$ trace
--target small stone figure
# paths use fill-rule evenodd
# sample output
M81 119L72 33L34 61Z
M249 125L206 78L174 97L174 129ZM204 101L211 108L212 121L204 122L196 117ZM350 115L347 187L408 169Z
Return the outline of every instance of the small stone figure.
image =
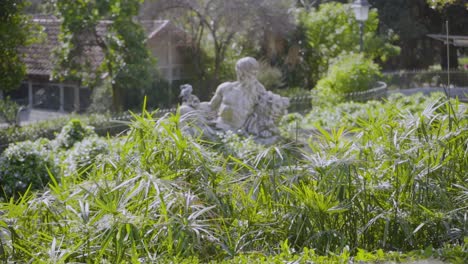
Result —
M180 90L181 90L179 97L181 98L182 102L183 105L187 105L195 109L197 109L200 103L200 101L198 97L192 94L193 89L191 85L187 84L185 84L180 86Z
M256 79L259 68L259 63L253 58L247 57L239 60L236 64L237 81L233 82L226 82L219 85L213 97L210 102L200 102L198 98L192 94L192 87L188 84L180 86L181 92L182 104L180 111L185 124L189 124L198 126L198 130L202 130L204 137L213 138L217 132L225 132L230 131L242 134L251 135L263 142L269 143L275 141L278 134L277 124L280 118L287 113L287 109L289 105L289 99L265 90L264 86ZM192 128L190 133L194 134Z

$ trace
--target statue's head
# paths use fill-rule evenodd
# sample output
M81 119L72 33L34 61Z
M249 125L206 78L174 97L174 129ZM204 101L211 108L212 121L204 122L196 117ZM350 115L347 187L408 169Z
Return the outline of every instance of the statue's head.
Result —
M193 89L191 85L189 84L184 84L180 86L180 90L181 90L179 97L183 98L184 99L189 97L192 93Z
M255 58L250 57L246 57L237 61L235 68L236 70L238 80L241 81L251 79L255 79L259 69L259 65Z

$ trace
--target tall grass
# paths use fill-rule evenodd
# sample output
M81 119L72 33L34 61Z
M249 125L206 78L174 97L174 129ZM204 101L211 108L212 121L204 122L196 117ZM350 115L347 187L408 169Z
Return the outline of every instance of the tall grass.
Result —
M0 204L0 259L6 262L63 263L111 263L227 261L246 263L256 260L273 261L325 261L319 256L327 256L335 262L347 262L353 259L377 260L385 254L378 250L407 252L430 248L452 248L452 261L463 262L466 258L468 187L468 112L466 106L440 99L428 104L423 111L411 112L389 105L382 111L368 111L367 118L354 120L350 126L336 128L316 126L306 145L301 148L286 141L274 146L261 146L250 140L227 135L219 144L206 143L199 139L184 136L179 128L178 114L156 121L150 112L135 117L126 136L112 140L108 155L99 159L86 170L86 178L76 173L56 181L54 176L49 188L41 192L28 192L22 198Z

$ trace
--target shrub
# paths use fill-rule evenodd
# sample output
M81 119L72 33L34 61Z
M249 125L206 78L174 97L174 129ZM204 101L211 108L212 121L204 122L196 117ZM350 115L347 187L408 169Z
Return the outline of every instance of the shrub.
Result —
M42 121L19 127L13 126L7 127L9 128L0 129L0 152L6 148L9 143L24 141L29 140L34 140L42 138L54 139L57 133L59 133L64 126L70 121L70 117L66 117ZM108 115L96 114L84 116L73 115L73 119L78 119L96 128L96 133L105 136L108 134L116 134L127 128L128 126L124 124L117 125L113 123Z
M286 89L273 89L272 91L282 96L287 97L302 97L310 94L310 90L305 88L299 87L289 87Z
M4 99L0 100L0 122L3 121L11 125L12 125L16 123L16 118L19 108L19 106L13 101L8 97Z
M76 119L71 119L62 129L60 133L56 136L55 143L56 147L61 148L70 149L75 143L80 141L87 137L95 135L94 128L90 126L84 126L80 120Z
M371 114L377 116L395 112L393 109L397 109L404 113L408 113L415 114L421 112L427 107L435 102L439 101L446 96L441 93L434 93L429 96L426 96L421 93L419 93L409 96L404 95L400 93L392 93L385 102L371 100L365 103L355 102L345 102L333 105L322 104L321 107L316 107L306 115L305 124L316 125L327 128L333 128L345 126L358 126L359 121L366 121L370 119ZM397 115L394 119L401 119Z
M109 151L108 142L104 139L97 137L91 137L83 140L83 141L76 143L65 161L65 163L67 166L65 173L68 177L69 176L77 172L80 175L84 173L92 166L99 155L103 154L107 154Z
M230 155L245 161L251 159L257 153L263 150L264 148L263 146L255 142L252 137L244 137L234 133L231 131L226 132L218 134L220 142L218 146L220 151L226 155L226 156Z
M55 176L57 172L56 166L47 149L42 144L42 142L25 141L10 145L2 154L0 157L0 185L2 189L4 198L8 199L24 193L30 185L32 190L40 189L46 186L50 180L49 171Z
M149 113L136 117L127 136L116 147L112 146L109 157L95 162L99 167L86 182L64 180L39 197L14 203L0 203L0 244L7 262L81 262L85 259L109 263L136 262L159 263L171 262L180 263L178 257L196 262L223 261L235 263L296 261L308 261L337 263L355 261L383 262L387 254L409 254L414 250L426 256L451 256L447 261L466 263L466 190L468 126L468 108L457 103L437 101L428 104L424 111L412 114L391 104L372 103L372 109L368 109L367 120L349 121L358 124L337 129L320 129L309 131L308 145L300 149L300 155L285 157L286 144L265 147L231 133L223 136L218 152L208 143L184 136L179 129L177 115L157 120ZM286 123L292 124L301 117L293 115L284 118ZM348 109L361 112L361 105L349 104ZM84 142L74 145L73 152ZM320 255L334 257L329 261Z
M282 136L286 138L294 139L297 138L297 137L299 130L304 118L301 114L297 113L290 113L292 114L285 115L281 120L279 126L280 131Z
M332 99L332 97L341 96L348 93L367 90L373 86L377 78L381 76L380 70L378 65L374 63L370 59L366 58L361 54L350 54L339 57L331 67L326 77L319 81L316 87L318 91L327 95Z
M265 61L261 61L260 63L260 67L258 75L258 79L260 83L262 83L267 90L271 90L277 88L278 88L284 85L282 72L279 68L272 66L266 62Z
M108 81L103 83L103 84L93 89L91 97L91 103L87 110L88 113L105 113L109 111L110 111L112 104L112 90L111 86Z

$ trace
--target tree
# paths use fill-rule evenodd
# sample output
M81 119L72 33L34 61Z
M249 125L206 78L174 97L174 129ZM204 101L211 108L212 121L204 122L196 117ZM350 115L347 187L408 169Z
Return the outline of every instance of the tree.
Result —
M459 3L460 4L465 4L467 7L468 9L468 1L464 0L426 0L429 5L434 8L442 8L448 5Z
M344 3L349 2L346 0L297 0L297 6L303 8L307 9L305 10L309 10L312 8L316 8L320 5L324 3L331 2L337 2Z
M379 0L369 0L371 5L379 10L379 16L380 20L379 27L380 31L392 31L399 36L395 44L402 48L400 55L394 57L384 64L384 68L389 69L398 69L405 68L407 69L424 68L434 64L434 48L431 44L431 40L426 35L438 31L438 27L433 25L438 23L433 20L438 20L437 13L427 5L426 0L415 0L411 1L403 0L395 0L391 1Z
M113 106L113 111L120 111L125 107L129 107L128 96L139 93L146 87L151 85L153 79L154 61L150 52L146 47L146 36L142 27L134 18L138 14L141 0L89 0L63 1L55 0L54 4L59 17L63 18L59 40L61 44L57 52L58 62L55 77L60 79L73 78L81 81L86 85L93 87L103 83L111 86ZM96 54L103 54L102 62L96 67ZM99 49L100 53L95 50Z
M289 11L294 4L293 0L233 0L229 1L219 0L174 0L170 1L160 0L154 0L150 3L152 8L144 8L148 10L157 10L159 14L144 14L145 16L160 17L169 16L172 21L176 20L186 31L191 33L193 47L191 57L195 62L195 67L198 72L197 76L207 79L208 85L211 89L218 84L220 79L233 76L233 61L244 55L246 51L258 48L270 33L285 33L294 27L292 21L292 15ZM203 93L208 94L210 89Z
M433 6L437 11L440 18L438 22L439 29L438 32L443 33L447 33L451 35L466 35L466 29L468 26L468 1L464 0L457 0L447 1L439 0ZM450 45L448 53L446 43L440 43L440 62L442 69L453 68L458 68L458 51L459 47L452 45ZM450 59L450 65L447 64L447 55Z
M3 0L0 9L0 90L0 94L5 91L17 88L24 77L26 72L25 66L22 62L17 49L18 47L28 45L36 39L33 34L31 38L32 25L29 22L27 16L22 13L27 3L26 1L16 0Z
M312 78L315 82L326 74L330 65L331 60L344 53L354 53L359 51L359 31L358 24L350 7L339 3L330 2L320 5L318 9L313 9L309 12L303 12L300 19L306 30L308 48L313 51L306 60L310 66ZM386 37L379 36L377 33L379 22L377 11L374 9L369 12L369 19L365 22L364 29L364 54L371 59L377 59L383 61L394 55L398 54L399 48L389 43L393 39L391 34Z
M391 30L396 33L399 37L395 44L401 47L401 51L400 55L394 57L384 64L384 68L389 69L417 69L426 68L438 62L439 56L442 63L447 61L444 53L446 50L442 42L432 40L426 35L431 34L441 34L445 33L445 20L449 20L450 26L450 34L466 35L466 22L468 15L467 10L464 6L465 0L444 1L445 5L441 5L442 1L422 0L394 0L390 1L382 0L369 0L370 4L379 10L379 16L380 20L379 29L383 31ZM451 56L456 57L456 47L451 47ZM457 62L454 58L451 62Z

